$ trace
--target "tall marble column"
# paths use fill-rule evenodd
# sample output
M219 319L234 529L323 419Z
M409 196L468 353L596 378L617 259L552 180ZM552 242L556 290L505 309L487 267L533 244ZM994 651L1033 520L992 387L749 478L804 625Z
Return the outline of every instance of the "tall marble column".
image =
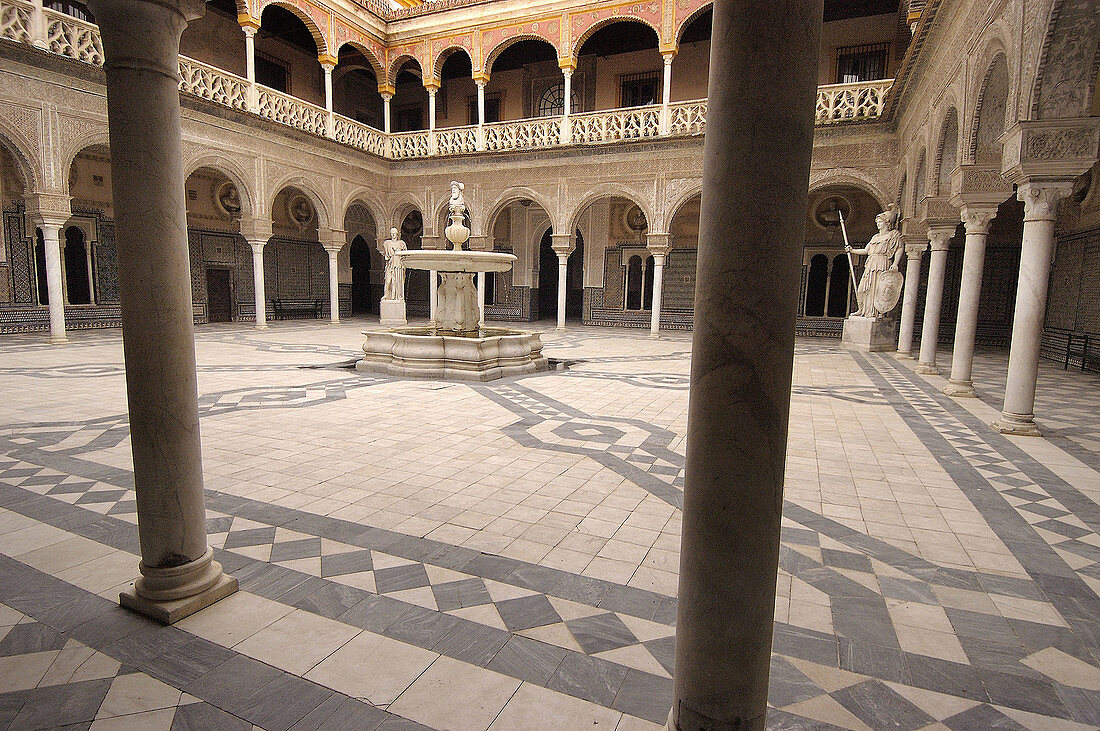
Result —
M224 574L207 544L197 394L178 86L179 39L188 20L200 17L206 8L202 0L89 0L99 24L104 49L118 265L128 403L141 557L139 578L119 598L124 606L170 624L237 590L236 580Z
M241 233L250 246L253 255L252 259L254 279L254 297L256 312L256 329L263 330L268 328L266 317L266 302L265 279L263 252L265 247L272 235L272 226L270 221L245 218L240 223Z
M563 114L560 133L560 140L561 144L570 144L571 140L571 127L570 116L573 112L572 107L572 78L575 68L575 63L570 59L566 60L559 60L559 65L563 73Z
M660 128L661 134L667 135L670 131L670 126L671 120L670 107L672 69L672 64L676 54L675 50L662 52L663 64L662 111L661 109Z
M476 146L478 150L485 150L485 135L484 131L485 119L485 89L488 82L488 77L475 77L475 82L477 90L477 110L478 114Z
M899 333L899 340L896 357L900 359L912 359L913 341L916 307L919 296L919 283L922 255L928 245L926 241L922 239L919 243L907 243L905 249L907 255L903 299Z
M437 107L436 103L438 90L441 88L441 84L433 81L426 81L424 85L428 95L428 138L429 154L436 155L438 143L436 132L437 120Z
M677 731L765 728L797 301L813 130L822 0L715 0L709 78L708 128L705 140L689 408L673 706L668 726Z
M574 237L568 234L551 234L551 245L558 259L557 323L555 328L560 331L565 331L567 292L568 260L575 247Z
M654 259L654 274L651 309L650 338L659 338L661 308L662 306L663 282L663 272L666 258L669 248L669 234L647 234L647 248Z
M249 111L258 112L258 95L256 85L255 44L255 36L260 26L254 21L250 19L240 22L245 36L246 76L248 83L248 90L246 103Z
M391 110L391 101L395 93L394 87L390 85L380 83L378 88L383 101L383 130L386 134L390 134L392 129Z
M335 132L335 125L333 91L333 72L337 64L337 59L327 55L322 57L320 62L323 70L324 80L325 103L326 115L326 136L333 137Z
M929 229L928 234L931 249L925 305L922 328L922 335L917 372L926 375L939 375L940 372L936 365L936 359L947 254L950 240L954 234L954 227L934 227Z
M42 231L45 258L50 330L50 343L59 344L68 342L66 330L62 255L60 239L62 229L70 217L68 196L38 194L28 198L27 216L32 225Z
M346 232L338 230L332 230L322 239L322 244L328 256L329 268L330 324L339 324L339 292L338 269L338 256L340 251L346 243Z
M1002 433L1026 436L1040 436L1034 421L1034 404L1042 328L1045 315L1049 276L1054 244L1054 226L1058 202L1071 192L1071 183L1063 181L1053 182L1029 180L1018 185L1017 196L1024 205L1024 221L1022 239L1020 269L1013 323L1005 397L1001 418L993 423L993 427Z
M996 206L964 205L961 209L961 218L966 228L959 302L949 380L943 390L946 395L958 397L972 397L976 395L972 380L972 369L987 236L990 223L996 214Z

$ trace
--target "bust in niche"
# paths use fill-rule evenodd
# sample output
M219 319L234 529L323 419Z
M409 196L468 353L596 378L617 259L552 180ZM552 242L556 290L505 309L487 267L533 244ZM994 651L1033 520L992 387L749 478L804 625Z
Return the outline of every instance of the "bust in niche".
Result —
M218 187L215 199L222 212L233 218L240 217L242 206L238 190L232 182L225 181Z
M300 226L304 226L313 220L313 207L308 198L302 195L298 195L290 200L288 206L290 217L294 222Z

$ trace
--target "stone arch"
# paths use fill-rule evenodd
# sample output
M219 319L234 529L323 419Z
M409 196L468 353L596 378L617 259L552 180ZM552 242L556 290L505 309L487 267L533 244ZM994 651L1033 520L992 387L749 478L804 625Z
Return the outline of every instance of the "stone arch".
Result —
M505 190L486 209L487 213L483 220L483 230L486 235L491 235L494 229L497 217L509 205L514 202L529 199L541 207L552 220L555 209L545 196L527 187L513 187Z
M37 165L38 157L31 152L35 146L28 141L22 134L8 124L4 118L0 116L0 143L11 156L19 172L23 178L25 192L40 190L41 186L41 168Z
M667 218L662 225L662 231L671 232L671 225L677 214L685 204L702 193L702 182L700 181L698 185L693 185L673 200L671 204L667 206Z
M262 20L263 10L272 5L276 5L290 12L303 22L314 39L319 56L329 54L329 44L326 36L306 9L289 0L262 0L257 9L257 18ZM326 20L326 27L329 25Z
M460 52L466 54L470 60L472 69L474 63L472 54L466 47L456 44L449 44L438 52L432 61L431 68L431 77L437 80L441 79L442 69L444 64L449 57L455 53Z
M942 119L937 137L937 150L932 172L935 194L942 196L950 193L950 172L959 164L959 114L955 107L951 105Z
M337 57L344 46L350 46L364 56L367 60L375 74L376 79L383 79L385 71L384 65L378 57L366 45L350 40L344 42L337 50Z
M661 40L661 31L659 27L648 20L637 15L616 13L609 17L599 20L586 28L571 44L569 51L569 58L576 60L583 45L595 32L609 25L622 22L643 24L655 32L657 40L657 47L660 48Z
M874 178L859 170L846 168L834 168L820 171L811 171L808 189L808 193L812 195L822 188L840 185L846 185L860 190L871 196L882 208L886 207L891 197Z
M928 193L928 183L927 160L926 150L922 145L917 156L917 160L914 177L913 192L913 206L912 208L915 212L920 202Z
M1087 116L1091 107L1100 65L1100 24L1097 20L1095 0L1055 0L1051 13L1032 90L1030 113L1031 119L1061 119Z
M713 0L705 0L681 20L677 18L674 34L675 44L678 46L684 30L695 20L713 7Z
M377 233L385 238L387 237L391 226L387 225L384 207L371 190L365 187L361 187L356 189L344 199L338 209L341 222L345 219L350 208L357 204L365 208L373 218L376 225Z
M556 44L545 37L536 33L523 33L501 39L485 56L480 70L482 75L487 78L491 75L492 65L502 52L503 53L509 47L520 41L529 40L535 40L544 43L552 48L556 56L561 57L561 50Z
M906 198L908 182L908 178L907 171L903 170L897 188L897 194L895 199L895 203L898 207L899 212L901 219L911 215L910 211L906 210Z
M479 216L475 217L475 212L479 207L476 192L468 188L463 192L466 197L466 212L469 222L471 237L485 234L479 227L485 221ZM442 236L445 228L449 223L448 206L449 208L449 195L442 196L434 211L432 222L436 227L436 234Z
M310 199L317 216L318 231L334 228L331 216L332 207L326 203L323 197L317 190L313 182L301 176L289 176L280 180L270 187L274 194L269 196L267 203L267 211L269 212L273 209L275 200L284 189L291 187L298 189Z
M61 177L60 181L67 192L68 188L68 176L77 156L85 149L92 146L99 145L109 148L109 135L105 128L81 136L71 141L67 147L61 151L60 159L62 164L58 172Z
M385 76L387 84L392 87L396 84L396 78L398 73L404 64L410 60L414 62L420 70L422 81L424 77L424 65L421 59L411 53L403 53L395 57L391 62Z
M1008 111L1008 99L1011 88L1011 78L1006 54L1002 51L993 54L984 72L975 105L975 111L968 138L967 159L976 162L998 162L1001 155L997 139L1005 129Z
M242 202L241 219L262 216L268 212L258 210L255 187L248 182L249 177L239 165L229 158L213 154L203 154L197 156L184 162L184 181L200 168L207 168L212 169L223 175L233 183L241 197Z
M566 216L564 225L555 225L559 230L573 232L578 228L580 218L588 206L598 199L606 197L620 197L631 201L642 210L650 227L649 233L658 233L656 226L663 223L655 214L654 207L644 196L622 184L610 183L605 183L593 187L571 206L570 210L563 210L558 213Z
M427 218L424 214L426 207L424 203L411 194L407 193L398 198L389 210L390 214L388 219L379 219L386 221L385 228L388 232L389 227L397 227L400 229L402 223L406 217L411 211L415 210L421 213L422 218L425 219L425 229L428 223ZM430 234L426 229L423 234L425 235L434 235L434 231Z

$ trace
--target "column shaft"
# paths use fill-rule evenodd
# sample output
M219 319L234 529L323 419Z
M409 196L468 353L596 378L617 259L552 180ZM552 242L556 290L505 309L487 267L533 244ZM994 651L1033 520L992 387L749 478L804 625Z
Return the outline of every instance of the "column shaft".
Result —
M438 306L438 273L433 270L429 270L429 311L430 321L433 326L438 324L437 308Z
M255 35L258 28L248 25L242 27L245 37L246 65L246 76L249 85L247 102L249 111L255 112L258 111L258 95L256 86L255 57Z
M206 7L195 0L92 0L91 7L99 22L104 49L122 323L142 576L121 597L122 604L169 624L236 590L236 581L224 576L207 545L198 410L178 86L179 39L188 19L199 17Z
M566 319L567 284L568 266L568 255L564 255L558 254L559 264L558 269L557 330L564 330Z
M339 324L339 300L338 277L338 258L339 248L330 248L326 247L329 261L329 285L330 307L330 324Z
M960 293L949 381L943 390L946 394L959 397L975 395L972 380L972 368L982 279L989 222L995 214L995 210L976 210L964 207L962 213L962 219L966 227Z
M384 131L387 135L391 133L391 103L392 95L386 94L382 94L384 106L383 111L383 121Z
M1039 436L1039 431L1034 421L1034 405L1042 329L1045 314L1051 261L1053 252L1055 213L1058 201L1070 192L1070 184L1046 184L1027 182L1018 185L1017 197L1026 204L1022 237L1020 269L1014 315L1004 405L1001 418L992 425L1001 432L1027 436Z
M486 277L489 275L485 272L477 272L477 292L479 312L479 327L485 326L485 311L486 289Z
M922 327L922 335L917 372L929 375L938 375L939 371L936 365L936 359L941 312L948 243L953 231L945 229L935 229L929 232L931 251L924 313Z
M665 255L654 255L654 277L651 310L652 308L650 330L650 336L654 338L659 337L663 275Z
M715 0L709 79L708 125L705 145L689 406L673 706L668 726L677 731L764 728L767 702L799 275L812 145L822 1Z
M264 330L268 328L266 321L266 300L263 253L266 241L249 241L253 254L254 288L256 315L256 329Z
M662 97L661 126L661 134L667 134L670 132L670 103L672 71L672 63L675 55L670 53L663 56L664 66Z
M906 251L907 256L903 300L899 332L899 341L897 351L897 357L905 359L912 359L913 340L916 309L919 292L919 284L922 254L927 245L922 243L916 246L907 246Z
M329 63L323 63L325 99L325 108L327 113L326 124L326 134L331 138L334 134L334 129L335 125L333 99L333 83L332 74L334 69L334 65Z
M65 300L63 283L62 260L60 242L59 224L43 223L41 227L45 254L47 286L49 301L50 343L67 343L65 316Z

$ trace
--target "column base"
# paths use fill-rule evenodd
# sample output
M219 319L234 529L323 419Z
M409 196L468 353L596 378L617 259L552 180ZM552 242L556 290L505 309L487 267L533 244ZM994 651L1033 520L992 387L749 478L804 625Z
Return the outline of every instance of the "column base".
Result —
M941 372L935 364L936 363L929 364L919 363L916 369L916 373L923 375L941 375Z
M653 333L652 331L649 335L650 340L651 339L660 339L660 333Z
M187 617L238 591L239 587L237 578L222 573L214 585L197 594L180 599L159 601L149 599L138 594L133 584L128 588L120 593L120 605L126 608L166 625L172 624ZM221 566L214 561L213 565L220 572Z
M338 320L330 320L329 323L331 325L337 325L341 324L341 321L337 319Z
M259 324L255 325L255 329L260 330L265 330L269 329L269 326L265 323L263 324Z
M965 398L973 398L977 396L976 391L971 381L965 381L950 379L943 389L944 394L952 397Z
M57 337L51 336L49 340L50 344L65 344L69 342L68 338L64 336Z
M563 332L567 330L565 326L558 326L554 328L556 329L555 330L559 332Z
M1022 436L1042 436L1035 422L1033 414L1015 414L1007 412L1002 412L1001 418L992 423L991 427L1000 433L1009 435Z
M914 358L912 352L905 352L899 351L894 354L895 359L902 360L913 360Z

